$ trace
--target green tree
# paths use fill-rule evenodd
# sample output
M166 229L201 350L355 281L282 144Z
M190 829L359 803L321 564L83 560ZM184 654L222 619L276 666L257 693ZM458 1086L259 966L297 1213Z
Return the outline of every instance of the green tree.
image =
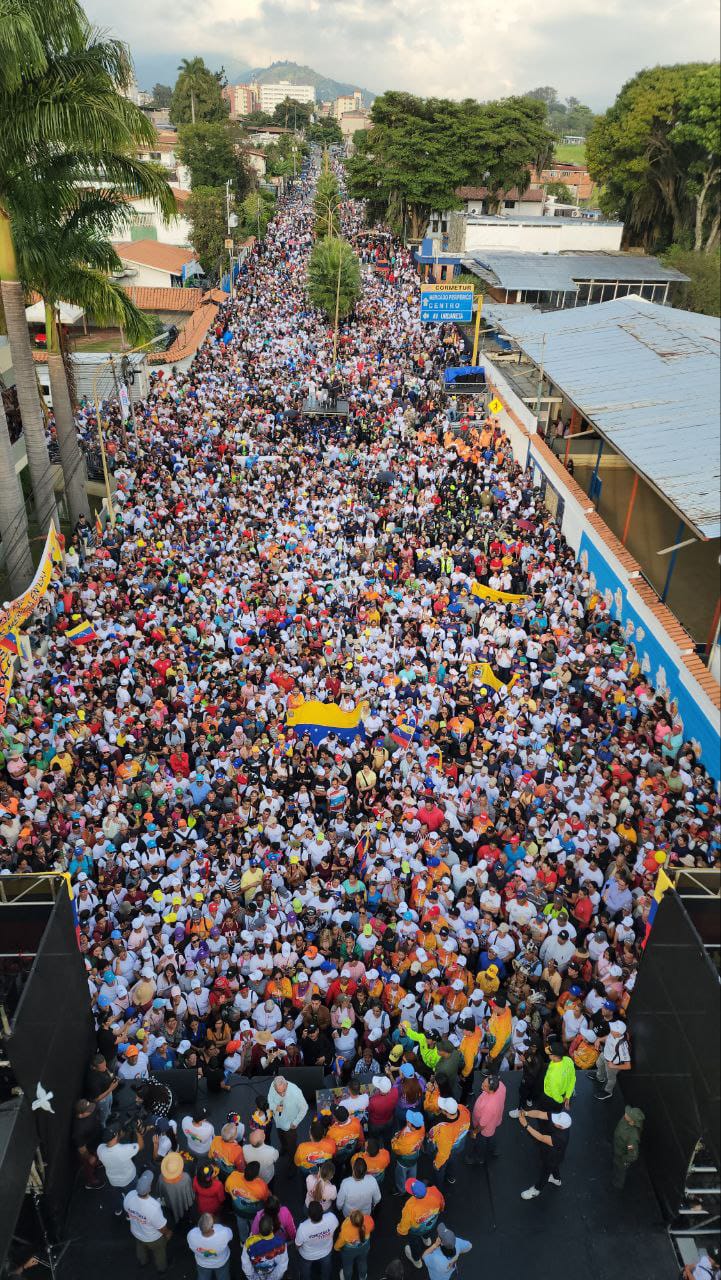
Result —
M292 98L292 96L287 96L282 102L277 104L272 117L274 125L294 129L305 129L309 123L311 117L314 113L314 103L302 103Z
M227 252L224 247L224 241L227 235L227 218L225 190L221 188L205 187L193 187L186 203L185 210L191 226L191 243L197 254L205 272L209 277L214 278L220 264Z
M298 138L290 134L279 136L278 141L265 147L264 152L266 159L266 177L290 177L299 172L303 158L307 153L309 147Z
M242 132L235 122L224 121L217 123L206 122L181 126L179 133L178 155L182 163L187 166L191 174L192 186L213 187L223 186L228 179L232 181L239 197L250 187L250 177L244 164L240 146Z
M12 225L19 271L26 291L38 290L45 302L47 362L57 437L71 521L74 525L81 516L90 517L85 464L76 433L72 400L68 383L59 313L61 300L79 306L99 324L123 328L133 344L147 340L153 333L144 314L133 304L122 286L109 277L123 266L112 245L112 237L131 221L132 212L121 188L88 189L68 183L74 174L74 161L54 156L46 169L35 174L40 190L64 197L64 205L53 199L50 208L38 200L29 184L14 205Z
M545 103L526 97L483 103L467 100L422 99L393 91L376 98L371 109L372 128L361 139L347 166L349 194L370 201L370 216L385 217L416 239L422 235L431 212L458 208L457 187L477 183L488 187L494 201L500 203L505 190L515 185L523 189L529 185L531 165L542 163L550 156L553 140L545 122Z
M25 315L25 297L15 237L18 221L30 198L29 189L36 195L38 215L47 220L47 242L52 242L55 225L74 188L101 182L119 186L128 195L151 196L167 214L175 205L166 181L136 159L135 153L153 142L156 132L147 117L123 95L133 76L127 48L92 31L76 0L24 0L23 6L0 0L0 116L4 124L0 132L0 286L33 487L37 522L43 533L57 514L42 412ZM47 183L41 177L62 164L65 175ZM28 185L28 172L38 175L40 180Z
M314 210L316 217L316 237L339 234L339 219L340 193L337 180L331 171L320 173L316 185L314 196Z
M246 236L254 236L259 239L264 236L269 223L275 212L275 199L267 193L257 190L244 197L241 207L242 215L240 226Z
M156 83L153 88L153 108L160 109L168 108L170 105L173 91L171 87L160 83Z
M259 110L249 113L241 119L244 127L248 130L276 125L272 115Z
M721 252L719 248L702 253L685 248L680 245L672 245L663 256L663 263L680 271L689 277L689 283L675 286L674 293L674 306L711 316L721 316Z
M172 95L170 106L170 118L175 125L195 124L201 121L212 122L221 121L228 117L229 105L222 97L221 91L225 80L224 72L212 73L200 56L190 59L183 59L178 69L179 73Z
M719 200L721 193L721 76L718 64L692 63L644 70L623 86L613 106L597 120L587 140L587 160L592 177L602 186L601 207L608 213L616 213L625 221L628 240L648 248L661 247L674 243L710 253L719 243Z
M314 247L308 263L307 285L309 296L313 304L325 313L327 317L333 319L337 313L339 319L344 319L351 313L361 293L361 278L359 261L350 244L344 239L335 237L319 240Z
M308 142L319 144L323 146L341 145L343 141L343 135L338 120L326 117L307 127L305 136Z
M559 202L568 203L574 203L574 198L568 187L561 182L552 182L545 185L546 196L553 197Z

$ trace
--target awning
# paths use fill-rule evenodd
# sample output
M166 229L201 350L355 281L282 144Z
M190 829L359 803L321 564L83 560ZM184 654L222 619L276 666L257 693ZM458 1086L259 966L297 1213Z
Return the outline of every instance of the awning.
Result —
M81 320L84 313L82 308L63 302L59 303L60 324L65 325L75 325ZM26 321L31 324L45 324L45 303L41 300L26 308Z
M485 368L481 366L462 366L460 367L453 367L445 369L444 378L446 384L450 384L461 378L469 377L473 377L475 381L485 380Z

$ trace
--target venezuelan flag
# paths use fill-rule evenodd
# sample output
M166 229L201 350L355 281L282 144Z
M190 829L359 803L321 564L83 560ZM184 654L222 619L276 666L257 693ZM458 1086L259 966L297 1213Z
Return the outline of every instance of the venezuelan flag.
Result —
M441 749L434 745L429 751L426 760L426 768L441 772L443 766L442 753Z
M346 711L334 703L327 703L316 700L302 701L287 711L286 728L293 729L298 738L307 734L316 745L331 733L344 741L351 742L357 736L365 737L363 717L367 709L367 703L361 702L351 711Z
M21 641L19 632L16 628L12 628L0 636L0 648L14 656L20 656L21 652Z
M91 623L86 620L75 627L70 629L65 633L68 640L75 646L79 646L98 639L98 635Z
M647 921L643 947L645 947L658 910L659 905L667 891L674 888L674 883L663 868L659 868L656 883L652 896L652 900Z
M357 874L362 877L364 875L367 868L368 857L370 849L370 836L366 833L360 837L355 848L355 861Z
M418 726L418 717L416 712L411 706L400 715L390 735L393 741L402 747L407 748L413 740Z

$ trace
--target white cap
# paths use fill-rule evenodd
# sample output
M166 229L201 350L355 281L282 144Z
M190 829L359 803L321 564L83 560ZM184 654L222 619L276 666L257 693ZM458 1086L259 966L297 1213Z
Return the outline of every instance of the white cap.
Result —
M373 1086L382 1094L386 1094L390 1092L391 1088L391 1082L386 1076L374 1076L372 1079Z
M446 1115L455 1116L458 1112L458 1104L455 1098L451 1097L446 1098L439 1098L438 1102L438 1106Z
M568 1112L564 1111L551 1114L551 1120L556 1127L563 1129L567 1129L571 1127L572 1121L571 1117Z

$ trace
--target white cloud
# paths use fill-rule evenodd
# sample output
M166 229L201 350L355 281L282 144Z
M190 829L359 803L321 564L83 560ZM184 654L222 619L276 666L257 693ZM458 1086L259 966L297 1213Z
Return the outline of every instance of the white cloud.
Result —
M624 81L642 67L657 63L708 59L719 45L719 15L716 0L638 0L632 5L616 0L553 0L488 0L481 6L458 0L412 0L410 5L399 0L176 0L170 7L162 0L84 0L89 19L128 40L140 66L166 65L170 57L200 54L227 67L261 65L283 58L307 64L327 76L356 83L380 93L386 88L453 97L491 98L523 91L539 84L554 84L562 96L573 95L599 109L609 104Z

